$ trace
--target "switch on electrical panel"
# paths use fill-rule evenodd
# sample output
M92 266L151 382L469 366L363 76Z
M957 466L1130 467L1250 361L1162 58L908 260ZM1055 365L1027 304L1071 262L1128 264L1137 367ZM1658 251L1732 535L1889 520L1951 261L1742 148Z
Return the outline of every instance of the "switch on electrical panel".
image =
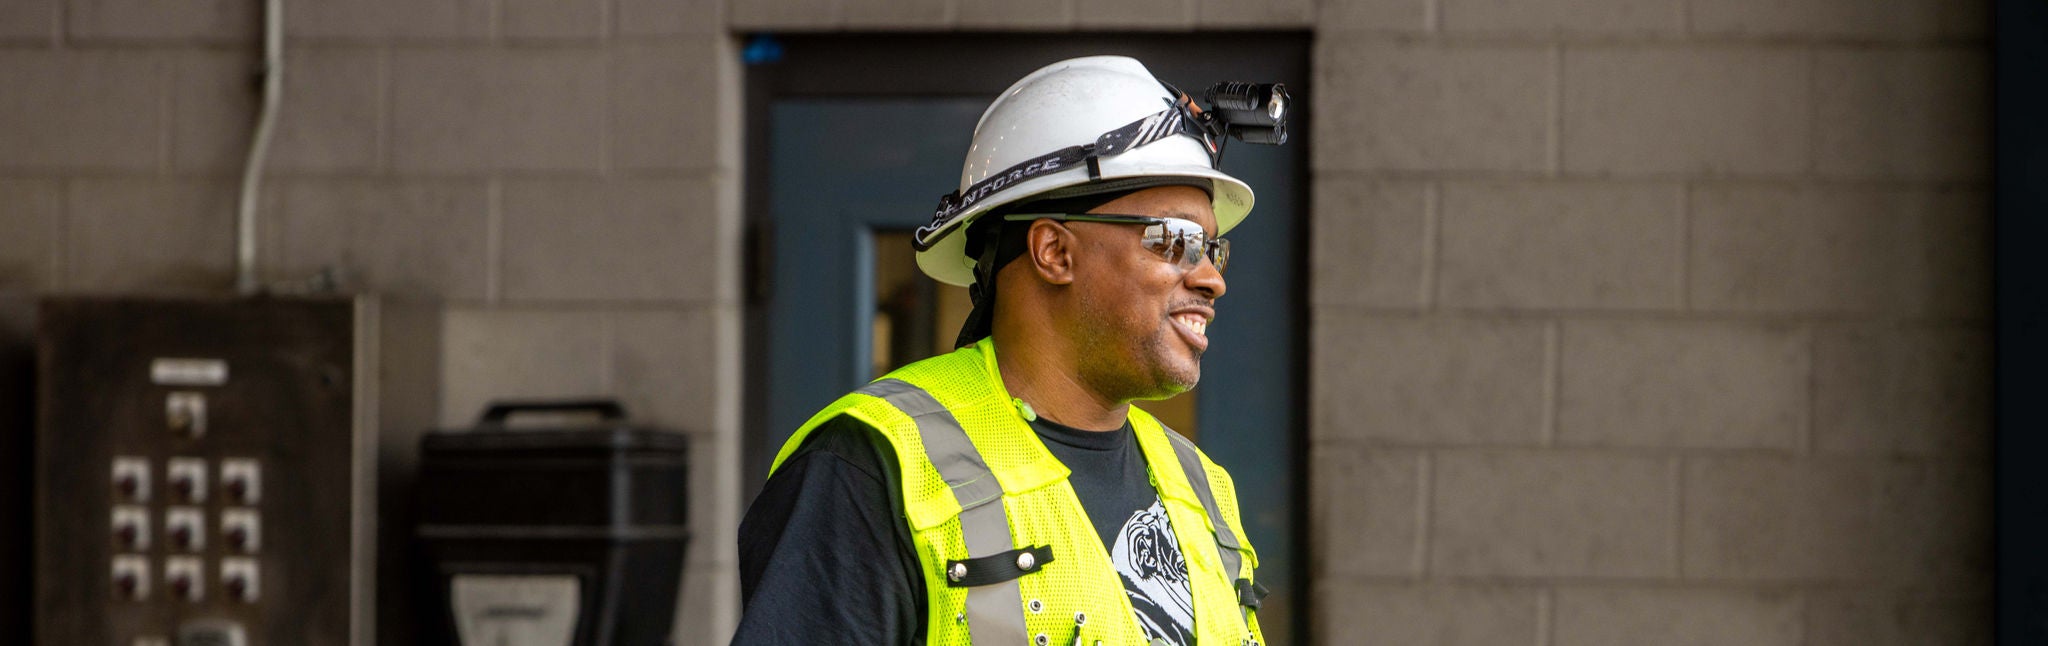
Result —
M168 460L166 468L166 478L172 494L177 501L193 503L205 502L207 495L207 462L201 458L183 457L175 457Z
M203 550L205 545L205 521L203 511L195 507L173 507L165 512L165 531L169 544L174 550L184 552L198 552Z
M256 559L245 557L226 557L221 560L221 570L220 577L223 587L230 599L243 603L255 603L260 595L260 583Z
M150 465L146 458L132 456L118 456L112 461L111 478L116 500L122 502L144 503L149 501L151 490Z
M167 394L165 402L166 426L176 436L189 439L195 439L205 436L207 429L207 414L206 399L203 393L192 391L178 391Z
M221 461L221 484L228 501L233 504L244 505L254 505L261 501L261 469L257 460L246 458L228 458Z
M144 506L124 505L113 508L111 518L111 531L115 544L120 551L139 552L147 550L150 545L150 525L148 511Z
M186 556L174 556L166 559L164 569L165 584L171 594L178 599L195 603L205 599L205 577L201 558Z
M114 556L111 566L111 579L114 595L118 599L136 601L147 599L150 593L150 577L148 561L144 557L133 555Z
M228 548L239 553L254 553L260 551L261 539L260 516L256 511L248 509L229 509L222 512L221 521L221 534Z

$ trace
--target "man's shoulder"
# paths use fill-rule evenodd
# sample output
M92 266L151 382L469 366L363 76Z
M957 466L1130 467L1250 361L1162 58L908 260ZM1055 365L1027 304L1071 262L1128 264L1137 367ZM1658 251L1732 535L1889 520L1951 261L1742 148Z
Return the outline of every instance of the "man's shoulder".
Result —
M885 482L893 479L896 472L894 451L888 440L880 430L860 418L842 413L822 422L805 437L802 444L790 455L789 463L807 462L820 459L832 459L842 462Z

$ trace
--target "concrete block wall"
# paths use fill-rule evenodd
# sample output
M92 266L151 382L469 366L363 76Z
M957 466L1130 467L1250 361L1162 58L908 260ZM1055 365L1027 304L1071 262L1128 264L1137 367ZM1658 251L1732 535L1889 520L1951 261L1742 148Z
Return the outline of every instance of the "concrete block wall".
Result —
M1314 629L1317 643L1570 646L1646 643L1715 645L1988 644L1990 640L1988 64L1986 3L1673 0L1330 0L1319 6L1315 164L1312 390Z
M1598 645L1645 641L1686 644L1975 644L1988 642L1989 514L1988 4L1978 0L1269 0L448 0L292 3L290 73L262 229L268 278L292 280L329 265L382 292L447 299L442 422L464 424L486 397L616 393L645 418L698 432L697 541L685 590L686 643L723 643L737 611L730 538L739 513L739 76L733 34L759 30L854 32L1306 29L1315 33L1311 301L1311 625L1314 643ZM237 0L17 0L0 6L0 103L0 288L39 290L181 290L229 284L235 179L253 105L254 3Z
M490 398L615 395L641 420L693 433L692 542L682 595L683 644L722 643L738 613L733 540L739 512L739 127L739 70L718 4L638 0L559 2L512 0L288 2L286 87L261 208L260 255L265 282L300 281L324 269L339 270L349 284L395 297L445 303L441 425L468 426ZM258 102L255 82L261 1L9 0L0 8L0 201L0 290L36 292L225 292L232 284L237 186Z

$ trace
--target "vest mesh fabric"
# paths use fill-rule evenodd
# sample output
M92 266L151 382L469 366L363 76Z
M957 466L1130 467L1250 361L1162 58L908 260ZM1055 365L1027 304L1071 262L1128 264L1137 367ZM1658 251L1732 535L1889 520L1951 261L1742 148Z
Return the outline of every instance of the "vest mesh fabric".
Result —
M1013 547L1051 546L1055 561L1017 580L1028 635L1051 644L1072 644L1078 634L1084 644L1144 645L1144 636L1113 563L1066 478L1070 472L1050 454L1014 406L998 375L990 339L907 366L887 375L926 390L955 417L1002 486ZM964 613L966 589L949 586L942 573L948 560L968 558L961 532L958 501L925 454L915 421L880 398L855 393L834 402L801 427L776 457L777 468L815 427L843 412L876 427L889 439L901 466L905 508L924 574L928 600L927 644L971 644ZM1181 469L1164 433L1172 432L1134 406L1129 418L1187 563L1198 639L1201 644L1242 644L1247 637L1263 642L1254 614L1241 611L1233 584L1224 573L1208 516ZM1233 487L1226 472L1203 456L1203 467L1226 522L1242 537ZM1246 542L1242 577L1250 579L1257 559ZM1077 614L1086 616L1085 624L1077 625Z

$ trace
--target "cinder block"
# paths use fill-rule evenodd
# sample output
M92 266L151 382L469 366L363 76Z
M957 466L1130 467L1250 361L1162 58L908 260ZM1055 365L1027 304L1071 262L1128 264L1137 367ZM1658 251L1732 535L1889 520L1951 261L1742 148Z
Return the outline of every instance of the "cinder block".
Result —
M1909 582L1916 586L1966 588L1988 582L1990 558L1990 482L1984 466L1917 462L1838 459L1801 460L1771 457L1692 458L1685 467L1683 551L1686 577L1804 582L1824 581Z
M720 397L737 392L737 384L725 382L715 350L717 343L714 327L715 310L704 308L622 311L614 315L615 334L610 361L614 390L637 419L703 435L728 430L712 427Z
M614 168L622 170L688 170L717 168L722 161L720 132L727 127L721 117L721 62L728 44L722 39L705 38L680 40L653 44L622 44L612 47L611 72L613 76L609 130Z
M1315 622L1321 645L1348 646L1359 644L1397 644L1421 646L1526 646L1537 644L1543 623L1539 589L1533 588L1469 585L1368 583L1331 581L1320 584Z
M1988 646L1993 643L1993 621L1991 604L1980 593L1956 595L1929 595L1886 590L1830 591L1809 592L1807 602L1806 643L1812 646Z
M1080 0L956 0L960 26L964 28L1006 30L1019 30L1055 27L1072 27L1075 23L1075 3Z
M1569 183L1446 183L1443 188L1440 278L1441 303L1455 307L1506 308L1609 309L1675 308L1681 305L1683 251L1682 192L1677 185L1612 185Z
M1319 0L1316 20L1319 33L1338 33L1362 31L1419 32L1433 29L1435 17L1434 3L1430 0ZM1318 68L1325 63L1318 61Z
M246 161L258 90L252 80L258 64L257 55L239 51L233 52L207 50L190 52L177 57L172 109L171 156L174 168L187 171L204 170L219 173L238 172Z
M1683 7L1680 0L1442 0L1443 29L1448 32L1517 33L1547 34L1552 33L1652 34L1676 33L1683 29Z
M608 314L600 311L564 310L504 310L451 308L445 315L443 332L442 425L452 427L473 425L489 401L505 399L584 398L609 394L609 384L605 369Z
M0 42L18 42L28 44L45 44L54 42L59 34L61 7L59 0L11 0L0 4Z
M284 15L288 38L368 40L481 40L491 37L493 0L355 0L346 2L293 3Z
M895 29L924 30L950 27L954 21L951 3L947 0L843 0L847 26L854 29Z
M1830 175L1980 179L1988 175L1991 159L1990 59L1984 49L1892 50L1860 48L1820 51L1816 63L1817 168L1822 173Z
M1993 7L1995 2L1987 0L1972 0L1961 2L1937 2L1940 13L1939 26L1943 37L1981 42L1986 40L1991 30Z
M1809 168L1812 100L1809 58L1803 50L1787 47L1615 47L1569 48L1564 55L1562 159L1565 170L1576 173L1625 175L1662 174L1780 174L1800 172Z
M1417 319L1326 313L1316 317L1311 362L1314 404L1312 435L1318 439L1415 446L1534 445L1540 442L1545 418L1546 332L1543 323L1509 320Z
M233 286L236 187L228 180L80 179L68 183L62 288L91 292L144 291L223 290Z
M738 615L739 586L736 566L728 564L686 566L676 623L676 644L725 644L731 641Z
M727 4L721 0L617 0L615 32L623 36L712 36L726 33Z
M1908 0L1880 3L1860 2L1856 0L1809 0L1798 2L1784 2L1780 0L1720 0L1711 2L1688 2L1690 23L1695 33L1716 35L1841 37L1864 38L1916 38L1933 35L1938 26L1943 4L1989 4L1981 0L1948 1L1942 0Z
M235 0L67 0L67 29L72 40L81 42L155 40L256 42L261 32L261 3Z
M1656 644L1672 646L1801 646L1803 606L1797 593L1779 590L1660 589L1652 588L1563 588L1556 593L1555 646L1619 646L1639 644L1652 635Z
M552 49L418 50L394 52L393 129L393 161L400 170L438 172L541 171L593 171L601 168L606 104L606 64L603 50Z
M1313 155L1318 170L1491 171L1543 171L1549 164L1552 105L1550 97L1555 83L1549 47L1497 45L1450 46L1438 44L1363 40L1323 40L1316 53L1318 90L1314 100L1319 129Z
M270 157L277 168L312 171L345 171L374 169L380 162L379 133L385 126L382 90L385 72L379 53L357 49L300 49L288 53L291 72L285 78L285 93Z
M772 29L795 30L827 30L843 26L845 22L844 0L732 0L730 7L732 28L743 31Z
M56 180L0 179L0 228L8 233L0 238L0 290L45 291L54 287L54 265L58 256L61 186Z
M382 99L379 87L381 71L377 53L358 49L316 48L288 50L284 89L266 165L269 170L343 171L373 169L378 161L378 137ZM261 98L255 75L259 64L256 55L237 52L200 52L179 59L172 137L173 164L181 170L239 174L247 161L248 149Z
M707 180L508 180L504 188L502 285L506 299L638 301L704 301L711 298L732 254L710 241L719 239L712 183Z
M1110 28L1150 30L1190 29L1194 24L1195 0L1080 0L1076 2L1078 23L1084 28Z
M1807 330L1790 324L1657 321L1623 322L1566 322L1562 334L1558 440L1563 444L1593 446L1774 449L1792 451L1804 448L1811 372L1811 336Z
M489 204L487 187L480 181L383 180L299 180L272 184L276 197L263 215L265 275L276 280L299 280L331 267L355 284L383 293L460 300L480 300L487 297Z
M1894 189L1879 187L1811 187L1735 184L1697 186L1692 193L1689 293L1695 308L1748 311L1863 312L1983 317L1989 316L1990 236L1988 199L1979 191Z
M0 168L111 170L135 171L155 170L160 162L163 95L171 64L143 52L21 51L0 57L0 86L11 90L0 93Z
M1279 28L1310 28L1316 26L1317 3L1313 0L1275 0L1268 2L1244 2L1240 0L1198 0L1196 7L1196 20L1203 28L1252 27Z
M1317 233L1311 237L1312 253L1310 275L1315 303L1322 305L1352 305L1414 309L1426 306L1425 277L1431 239L1429 229L1429 186L1425 182L1335 177L1319 180L1314 187L1316 202L1312 213Z
M516 39L597 39L605 36L608 23L608 2L601 0L500 0L501 28L504 36Z
M1982 457L1990 446L1992 393L1991 336L1980 327L1912 328L1881 326L1823 327L1817 338L1815 393L1815 444L1825 452L1901 455L1953 455Z
M1327 443L1313 449L1314 507L1311 523L1315 528L1317 562L1313 570L1316 577L1373 576L1415 576L1422 573L1422 533L1424 454L1414 451L1380 451Z
M1678 560L1673 548L1677 517L1674 468L1670 459L1560 452L1502 452L1456 451L1436 454L1430 539L1431 572L1454 576L1564 577L1662 577L1676 573Z

